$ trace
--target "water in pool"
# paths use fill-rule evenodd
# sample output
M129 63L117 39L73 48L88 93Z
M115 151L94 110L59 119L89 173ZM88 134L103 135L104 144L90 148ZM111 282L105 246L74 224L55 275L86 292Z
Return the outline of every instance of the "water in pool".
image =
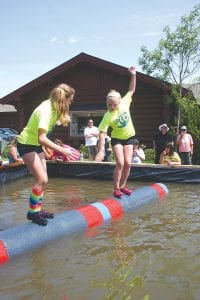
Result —
M174 184L166 184L171 193L162 202L149 204L137 210L128 213L111 223L54 241L38 249L26 253L22 256L14 258L6 264L0 266L0 300L7 300L30 299L41 300L45 299L52 300L62 299L73 300L102 300L106 299L121 300L195 300L200 299L200 253L199 249L200 241L200 206L199 202L200 194L198 185ZM111 195L112 189L112 182L80 179L50 178L45 194L44 207L56 213L86 204L104 199ZM3 230L20 223L28 222L25 217L28 205L29 192L33 182L33 178L29 177L1 186L0 191L0 229ZM134 189L151 183L144 182L128 182Z

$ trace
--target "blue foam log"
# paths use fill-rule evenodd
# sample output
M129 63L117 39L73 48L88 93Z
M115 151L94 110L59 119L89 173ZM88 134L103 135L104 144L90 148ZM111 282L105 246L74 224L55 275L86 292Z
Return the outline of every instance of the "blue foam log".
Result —
M124 195L119 199L112 197L99 202L94 203L61 213L57 214L53 219L48 220L48 226L40 226L33 223L29 223L18 225L12 228L7 229L0 233L0 263L8 262L12 258L21 255L26 252L40 247L48 243L53 240L78 232L89 227L97 226L123 215L126 212L131 211L151 202L155 202L162 199L169 192L167 187L161 183L157 183L147 186L134 190L130 196Z

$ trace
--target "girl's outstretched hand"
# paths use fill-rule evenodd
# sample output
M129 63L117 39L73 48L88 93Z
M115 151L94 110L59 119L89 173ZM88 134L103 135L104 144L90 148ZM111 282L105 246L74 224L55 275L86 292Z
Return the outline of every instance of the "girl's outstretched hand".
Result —
M134 66L132 66L128 69L131 75L136 75L136 67Z
M72 159L74 155L73 156L73 152L72 149L68 148L64 148L63 146L62 150L62 154L70 159Z

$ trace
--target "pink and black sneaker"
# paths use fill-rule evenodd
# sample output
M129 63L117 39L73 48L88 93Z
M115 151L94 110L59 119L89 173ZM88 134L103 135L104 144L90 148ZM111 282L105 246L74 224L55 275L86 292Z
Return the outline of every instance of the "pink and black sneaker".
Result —
M132 191L133 190L128 189L125 185L124 187L119 190L122 192L122 193L127 195L131 195Z
M120 197L124 194L119 190L121 189L115 189L113 193L113 196L117 198L122 198Z

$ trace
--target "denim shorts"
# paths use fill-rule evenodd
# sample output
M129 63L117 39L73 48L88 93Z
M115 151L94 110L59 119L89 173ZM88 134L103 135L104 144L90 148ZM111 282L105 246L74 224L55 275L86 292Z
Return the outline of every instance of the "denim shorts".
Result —
M38 153L38 154L43 152L42 146L41 145L37 146L33 145L22 144L18 142L17 143L17 149L21 157L26 154L29 153L34 152Z
M133 145L133 142L134 136L133 136L129 138L124 140L115 138L111 138L111 145L114 146L118 144L125 146L126 145Z

